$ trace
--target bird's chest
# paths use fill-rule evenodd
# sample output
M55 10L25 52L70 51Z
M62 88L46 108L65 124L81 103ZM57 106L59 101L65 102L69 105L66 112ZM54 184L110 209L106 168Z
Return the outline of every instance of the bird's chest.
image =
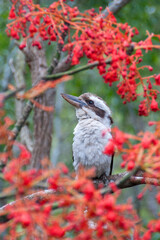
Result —
M77 125L74 131L73 147L73 151L74 163L75 170L77 170L80 164L87 168L95 167L100 169L102 166L102 169L106 165L108 160L108 156L104 155L103 152L104 148L108 142L111 137L112 137L110 131L106 132L105 136L102 135L103 131L106 131L106 127L104 125L100 124L97 122L86 122Z

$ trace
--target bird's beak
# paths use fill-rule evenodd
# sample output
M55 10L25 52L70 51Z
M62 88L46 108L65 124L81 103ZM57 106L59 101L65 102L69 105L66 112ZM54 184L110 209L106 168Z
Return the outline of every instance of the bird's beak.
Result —
M82 107L87 105L87 104L78 98L78 97L67 94L63 94L62 92L61 96L68 102L72 105L77 108L82 108Z

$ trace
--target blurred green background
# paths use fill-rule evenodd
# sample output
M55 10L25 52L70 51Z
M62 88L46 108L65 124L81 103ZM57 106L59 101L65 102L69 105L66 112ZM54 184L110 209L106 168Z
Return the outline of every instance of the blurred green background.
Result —
M152 121L159 120L159 114L152 113L147 117L138 117L138 106L141 99L129 104L123 105L121 99L116 93L117 90L115 82L112 87L110 87L104 83L102 78L96 69L92 69L77 74L73 76L73 80L62 84L57 87L57 91L55 111L53 141L51 155L51 159L54 165L61 161L65 163L72 171L72 146L73 130L77 122L74 108L61 98L60 93L63 92L78 96L85 92L91 92L96 94L103 98L108 104L112 111L114 122L114 126L118 126L123 131L135 134L140 131L152 130L152 127L148 127L147 122ZM160 5L159 1L155 0L150 1L146 0L132 0L115 15L118 22L128 22L129 25L137 27L139 34L134 40L137 41L146 39L146 30L159 34L160 32ZM10 66L16 57L19 51L14 42L7 37L5 31L8 13L11 6L10 1L6 0L0 0L0 74L1 78L0 85L0 91L5 91L7 87L8 83L14 84L14 77ZM151 217L158 217L158 212L159 208L154 198L157 191L153 186L149 191L146 192L145 196L141 201L137 201L137 194L141 191L142 187L141 186L123 190L120 200L122 202L131 197L140 216L141 216L145 225ZM104 8L112 2L111 1L103 0L76 0L72 2L66 1L72 6L78 6L81 11L91 8L95 8L97 12L100 5ZM160 67L160 50L154 50L146 54L143 60L143 64L152 65L153 69L153 73L159 73ZM9 116L16 121L14 105L15 107L15 99L6 101L5 106L6 114ZM120 156L115 156L113 174L122 171L119 166L121 161ZM50 63L55 46L56 45L46 46L47 56ZM27 88L31 85L29 70L26 65L24 74ZM48 6L54 1L48 0L41 0L40 3L44 6ZM27 122L31 128L33 127L32 114ZM155 235L152 239L160 239L160 235ZM86 63L85 59L81 59L81 64ZM150 71L146 71L142 74L150 74Z

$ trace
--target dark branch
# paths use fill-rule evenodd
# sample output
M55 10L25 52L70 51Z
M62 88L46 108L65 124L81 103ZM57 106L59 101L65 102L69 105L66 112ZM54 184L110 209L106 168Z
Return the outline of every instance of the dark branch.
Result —
M14 89L16 90L10 91L10 90L4 93L1 94L4 94L4 98L5 100L9 98L15 96L13 95L17 95L15 94L21 91L25 88L25 86L21 86L21 87Z
M21 130L21 129L25 123L29 115L32 110L33 106L32 102L29 101L26 105L24 109L23 113L21 117L17 122L14 127L12 131L13 133L13 134L10 140L15 140Z
M102 179L103 182L106 187L103 189L101 191L102 194L108 193L112 193L112 190L110 186L109 187L109 183L114 182L117 187L118 188L120 189L132 187L136 185L144 184L145 183L144 179L145 179L143 176L143 172L138 168L140 167L137 167L130 172L126 172L114 175L108 176L104 176L104 179ZM132 177L133 178L134 176L134 181L133 181Z
M82 66L79 67L75 69L66 71L64 72L59 72L59 73L46 76L43 77L44 80L50 80L54 79L59 78L65 75L72 75L79 72L95 67L99 65L99 62L97 61L93 63L92 63ZM111 61L107 59L105 62L106 64L110 64L111 62Z

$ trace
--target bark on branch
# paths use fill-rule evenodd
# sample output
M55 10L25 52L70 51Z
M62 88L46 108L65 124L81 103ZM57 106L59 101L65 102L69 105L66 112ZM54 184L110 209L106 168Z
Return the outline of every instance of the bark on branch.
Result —
M75 68L75 69L62 72L58 72L58 73L46 76L43 77L44 80L51 80L62 77L62 76L67 75L72 75L79 72L92 68L93 68L99 65L99 63L100 62L96 61L95 62L88 64ZM111 60L108 60L108 59L104 62L107 64L111 64Z
M113 2L109 5L109 10L114 14L117 12L128 3L132 0L113 0L115 1L111 1ZM109 13L108 10L108 9L105 9L103 12L104 17L107 17Z
M33 106L32 102L28 101L23 111L22 115L18 120L15 125L12 131L13 135L11 139L8 140L14 140L16 139L18 135L25 123L29 115L32 110Z

